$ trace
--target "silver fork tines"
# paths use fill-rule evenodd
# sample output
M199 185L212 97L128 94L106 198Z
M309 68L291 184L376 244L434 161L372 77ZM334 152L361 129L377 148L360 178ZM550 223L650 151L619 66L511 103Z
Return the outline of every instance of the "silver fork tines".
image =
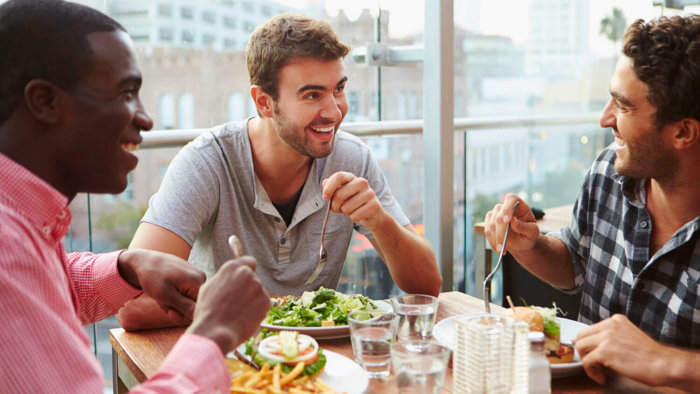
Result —
M331 207L332 197L328 200L328 206L323 225L321 235L320 242L320 246L319 261L318 266L306 282L305 285L311 284L318 276L322 271L326 265L327 257L326 249L324 243L324 237Z
M483 282L483 295L485 306L486 313L491 313L490 302L490 283L492 279L500 267L502 262L503 257L505 253L508 236L509 233L510 221L509 221L506 227L506 231L502 246L502 248L499 259L496 266ZM518 201L514 204L512 217L514 217L520 202Z

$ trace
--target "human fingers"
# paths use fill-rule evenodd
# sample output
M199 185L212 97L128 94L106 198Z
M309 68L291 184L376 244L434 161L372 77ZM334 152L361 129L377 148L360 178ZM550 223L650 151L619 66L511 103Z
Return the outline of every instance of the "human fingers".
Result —
M337 172L325 181L323 187L323 199L327 201L333 196L337 189L349 182L353 180L355 177L352 173L344 172Z
M606 383L605 370L605 366L598 353L594 352L589 354L584 358L582 358L582 363L585 371L588 376L593 380L602 385Z
M524 222L520 220L515 217L510 220L511 227L510 228L512 232L522 235L525 239L530 240L536 240L536 239L540 232L539 227L536 223L528 222Z
M378 201L374 192L370 189L366 189L360 191L357 193L344 200L342 204L339 208L340 212L349 217L351 217L354 212L365 205L374 201ZM345 188L342 188L341 191Z

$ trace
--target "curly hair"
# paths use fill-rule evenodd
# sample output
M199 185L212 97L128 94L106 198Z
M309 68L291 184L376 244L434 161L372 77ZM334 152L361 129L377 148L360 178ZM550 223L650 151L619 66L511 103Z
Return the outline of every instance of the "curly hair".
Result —
M650 102L657 107L655 126L661 127L669 123L688 118L692 118L700 121L700 15L662 17L649 21L637 20L628 27L625 34L623 53L633 60L633 68L637 77L648 86Z
M298 60L306 58L313 58L325 60L335 60L343 58L349 53L350 47L340 42L338 37L327 22L314 19L301 14L284 13L276 16L257 28L252 34L246 50L246 58L250 84L259 86L276 101L279 95L278 86L278 75L281 68Z

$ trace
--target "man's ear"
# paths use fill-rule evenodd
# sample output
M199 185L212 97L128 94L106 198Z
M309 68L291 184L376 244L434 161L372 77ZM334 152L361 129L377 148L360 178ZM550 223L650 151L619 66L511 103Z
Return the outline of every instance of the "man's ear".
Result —
M258 111L265 117L272 118L274 110L272 107L272 100L271 96L264 92L262 88L257 85L253 85L250 90L251 96L255 104Z
M63 109L60 100L61 90L54 84L44 80L37 79L29 82L26 86L24 92L24 98L29 111L37 120L47 125L53 125L61 121Z
M681 150L687 149L696 145L700 140L700 123L698 120L691 118L686 118L676 122L672 143L675 148Z

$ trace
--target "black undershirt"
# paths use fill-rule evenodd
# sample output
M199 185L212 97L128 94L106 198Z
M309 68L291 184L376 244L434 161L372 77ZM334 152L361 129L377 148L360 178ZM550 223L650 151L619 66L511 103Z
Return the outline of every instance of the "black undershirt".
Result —
M292 199L285 203L280 204L272 203L277 210L288 227L292 220L294 212L298 202L304 186L303 184L296 194Z

